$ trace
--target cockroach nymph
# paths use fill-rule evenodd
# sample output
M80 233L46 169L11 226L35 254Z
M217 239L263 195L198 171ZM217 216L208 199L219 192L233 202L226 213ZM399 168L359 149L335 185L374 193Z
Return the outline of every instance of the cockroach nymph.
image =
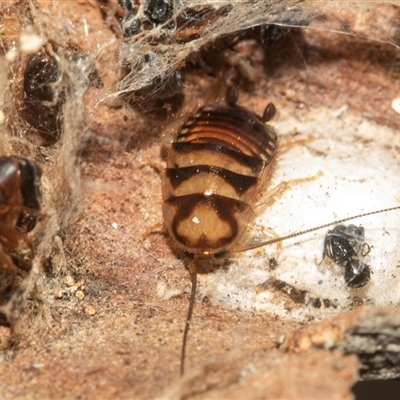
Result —
M35 226L40 209L41 197L41 191L40 180L42 173L40 167L35 163L24 157L10 156L11 157L1 156L0 162L0 268L15 273L19 272L20 270L28 272L31 267L31 261L34 255L33 245L31 238L27 235ZM18 250L27 252L27 256L19 257Z
M277 147L277 136L274 130L255 114L241 107L209 105L202 108L185 122L172 145L167 157L167 165L163 181L163 210L165 225L171 236L180 248L192 259L207 259L218 258L230 251L246 229L252 212L252 206L261 187L269 177Z
M191 261L190 268L192 279L192 287L191 304L185 332L181 369L183 375L185 346L196 286L196 260L221 258L229 252L239 251L234 247L246 229L252 214L252 206L260 189L270 176L278 143L277 134L263 119L247 109L235 105L237 97L231 89L227 95L229 105L208 105L200 109L183 124L167 155L167 166L163 179L163 210L165 226L176 244ZM274 107L269 105L266 113L268 120L274 112Z
M341 225L336 226L332 231L328 231L324 241L323 258L328 257L337 264L345 267L344 278L347 285L352 288L363 287L370 279L370 267L364 263L363 259L371 250L370 246L365 242L364 235L364 228L350 224L349 226Z
M164 225L175 244L188 258L192 285L188 312L183 337L181 356L181 375L183 375L187 340L194 303L197 283L198 262L202 260L212 260L275 243L352 219L388 211L400 209L400 206L361 214L265 241L243 246L240 241L249 224L258 195L263 188L268 184L276 158L278 147L278 138L276 132L270 125L266 124L275 114L275 107L271 102L266 108L262 117L242 107L236 105L237 97L232 90L228 90L226 98L227 105L219 105L213 104L202 107L183 124L167 152L167 164L163 176L163 205ZM354 280L359 281L363 274L363 265L347 258L345 278L349 287L360 287ZM279 196L291 183L284 182L284 188L276 188L272 197ZM325 251L333 253L338 249L324 245ZM360 249L366 249L363 240L359 243Z

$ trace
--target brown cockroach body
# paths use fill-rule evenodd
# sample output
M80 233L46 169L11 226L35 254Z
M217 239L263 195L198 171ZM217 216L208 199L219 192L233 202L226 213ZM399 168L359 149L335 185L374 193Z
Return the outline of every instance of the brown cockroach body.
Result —
M202 108L185 122L173 143L167 157L167 166L163 182L164 203L163 208L165 226L177 245L192 259L203 259L218 258L230 251L246 229L252 214L252 207L259 192L270 176L278 143L277 136L273 128L263 122L262 118L244 108L236 106L227 106L209 105Z
M185 122L171 146L167 156L167 166L163 179L163 210L165 226L175 243L191 261L192 291L181 356L181 371L183 375L186 342L193 306L197 280L195 260L222 258L229 252L234 254L236 244L247 228L258 193L270 178L278 145L277 135L273 128L265 123L274 115L275 109L271 102L267 107L263 118L244 108L235 105L237 96L230 91L227 96L228 105L208 105L202 108Z

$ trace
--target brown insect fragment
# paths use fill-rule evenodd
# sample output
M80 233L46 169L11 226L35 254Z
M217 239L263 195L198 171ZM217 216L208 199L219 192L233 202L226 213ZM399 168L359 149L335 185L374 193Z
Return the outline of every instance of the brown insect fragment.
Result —
M17 273L21 270L28 272L31 268L31 261L34 255L33 247L31 238L26 234L34 228L40 210L41 194L40 182L41 172L40 168L33 162L25 158L13 156L9 157L2 156L0 162L0 268Z

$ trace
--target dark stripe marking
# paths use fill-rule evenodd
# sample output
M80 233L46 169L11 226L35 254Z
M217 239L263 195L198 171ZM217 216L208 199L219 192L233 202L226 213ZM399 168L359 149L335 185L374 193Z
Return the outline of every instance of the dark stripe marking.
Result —
M221 144L215 143L204 143L182 142L173 142L172 147L177 153L184 154L191 154L194 152L206 150L212 152L225 154L232 158L240 164L250 168L255 175L261 172L265 164L263 160L258 157L249 156L243 153L226 147Z
M177 137L177 141L185 141L189 137L193 135L198 140L202 140L202 131L205 135L205 140L212 141L209 137L214 130L220 130L220 142L224 141L224 136L231 139L230 141L226 140L227 146L239 148L235 143L240 141L242 145L247 145L250 151L256 156L263 156L269 161L276 150L277 136L274 130L269 126L265 124L254 114L240 107L230 107L208 106L200 110L199 114L195 117L191 117L183 126L181 132Z
M175 215L172 226L172 232L174 237L179 239L179 242L189 247L208 248L207 238L201 238L198 243L191 243L177 233L177 229L181 222L189 218L189 217L199 205L206 203L212 207L221 220L228 223L230 227L231 234L227 237L222 238L215 246L216 250L222 247L231 245L235 241L239 231L239 229L236 218L232 217L237 213L243 212L250 207L247 203L239 200L217 195L213 195L207 196L203 194L198 193L176 197L171 197L165 201L180 211Z
M182 183L190 179L197 174L204 172L219 176L225 180L236 192L239 195L243 194L249 190L250 188L258 183L258 178L251 176L244 175L233 172L220 167L203 165L180 168L166 168L166 175L174 189L178 188Z

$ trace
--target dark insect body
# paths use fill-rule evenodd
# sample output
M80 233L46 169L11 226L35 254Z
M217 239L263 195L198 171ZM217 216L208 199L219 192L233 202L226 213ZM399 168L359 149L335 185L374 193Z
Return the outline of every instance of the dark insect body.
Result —
M52 41L45 43L36 53L22 56L14 66L13 93L9 94L17 99L16 110L22 124L16 124L13 119L9 117L9 124L17 136L24 135L33 144L41 146L51 146L59 140L63 132L63 112L68 96L68 74L73 73L75 66L85 70L85 78L87 86L99 88L102 84L100 77L86 54L76 45L70 43L66 46L59 45Z
M42 172L38 165L26 158L14 156L8 157L2 156L0 162L0 269L7 270L15 273L21 270L28 272L31 267L31 261L34 255L32 240L27 235L35 226L40 209L41 195L41 191L40 180ZM25 251L27 256L18 254Z
M351 259L346 263L345 268L344 277L346 285L351 288L357 288L365 286L369 282L371 275L370 268L363 260L359 259Z
M124 36L128 38L137 34L142 30L142 26L146 29L154 28L167 21L173 16L173 2L166 0L150 0L145 2L144 7L144 20L140 20L136 15L138 6L130 0L119 0L119 3L126 13L121 22Z
M370 251L370 246L364 241L364 227L359 227L351 224L347 226L343 225L336 226L332 231L328 231L324 241L323 259L326 255L336 263L342 266L350 259L356 256L366 256Z
M194 4L188 7L180 5L173 0L147 0L143 2L143 15L138 14L139 7L137 3L131 0L118 0L125 13L124 17L122 18L121 25L124 37L128 39L154 28L160 27L164 33L164 39L168 38L167 42L185 43L201 37L204 31L221 17L225 16L232 8L230 4L217 7L212 5ZM158 37L158 41L163 40Z
M60 79L60 72L58 63L55 57L45 50L42 50L29 56L26 62L23 83L23 104L20 110L23 119L39 133L45 140L47 145L53 144L60 138L62 126L61 115L62 107L65 101L64 95L57 95L52 86Z
M349 226L341 225L336 226L332 231L328 231L324 241L323 258L326 256L333 260L335 263L345 268L344 276L346 285L352 288L356 288L364 286L370 279L370 267L364 263L363 258L369 253L371 248L364 240L364 228L350 224Z
M121 21L121 27L125 42L129 44L132 40L139 41L147 36L150 42L163 43L169 45L173 42L178 44L187 43L201 37L208 28L216 21L228 13L232 6L228 5L217 7L211 5L195 4L189 7L172 0L146 0L138 3L131 0L118 0L123 10L124 15ZM184 69L181 62L168 69L161 74L155 77L146 85L137 90L125 92L121 99L137 107L143 108L143 103L157 107L164 102L157 102L157 100L174 101L179 101L185 78ZM141 62L130 62L128 58L123 60L124 71L128 74L143 69L152 68L160 55L158 51L147 50L143 54ZM151 33L155 29L163 34L159 36ZM233 37L239 37L236 33Z
M261 41L264 46L266 50L270 51L277 41L281 39L281 38L289 33L291 28L279 25L268 24L266 25L260 25L260 31Z

